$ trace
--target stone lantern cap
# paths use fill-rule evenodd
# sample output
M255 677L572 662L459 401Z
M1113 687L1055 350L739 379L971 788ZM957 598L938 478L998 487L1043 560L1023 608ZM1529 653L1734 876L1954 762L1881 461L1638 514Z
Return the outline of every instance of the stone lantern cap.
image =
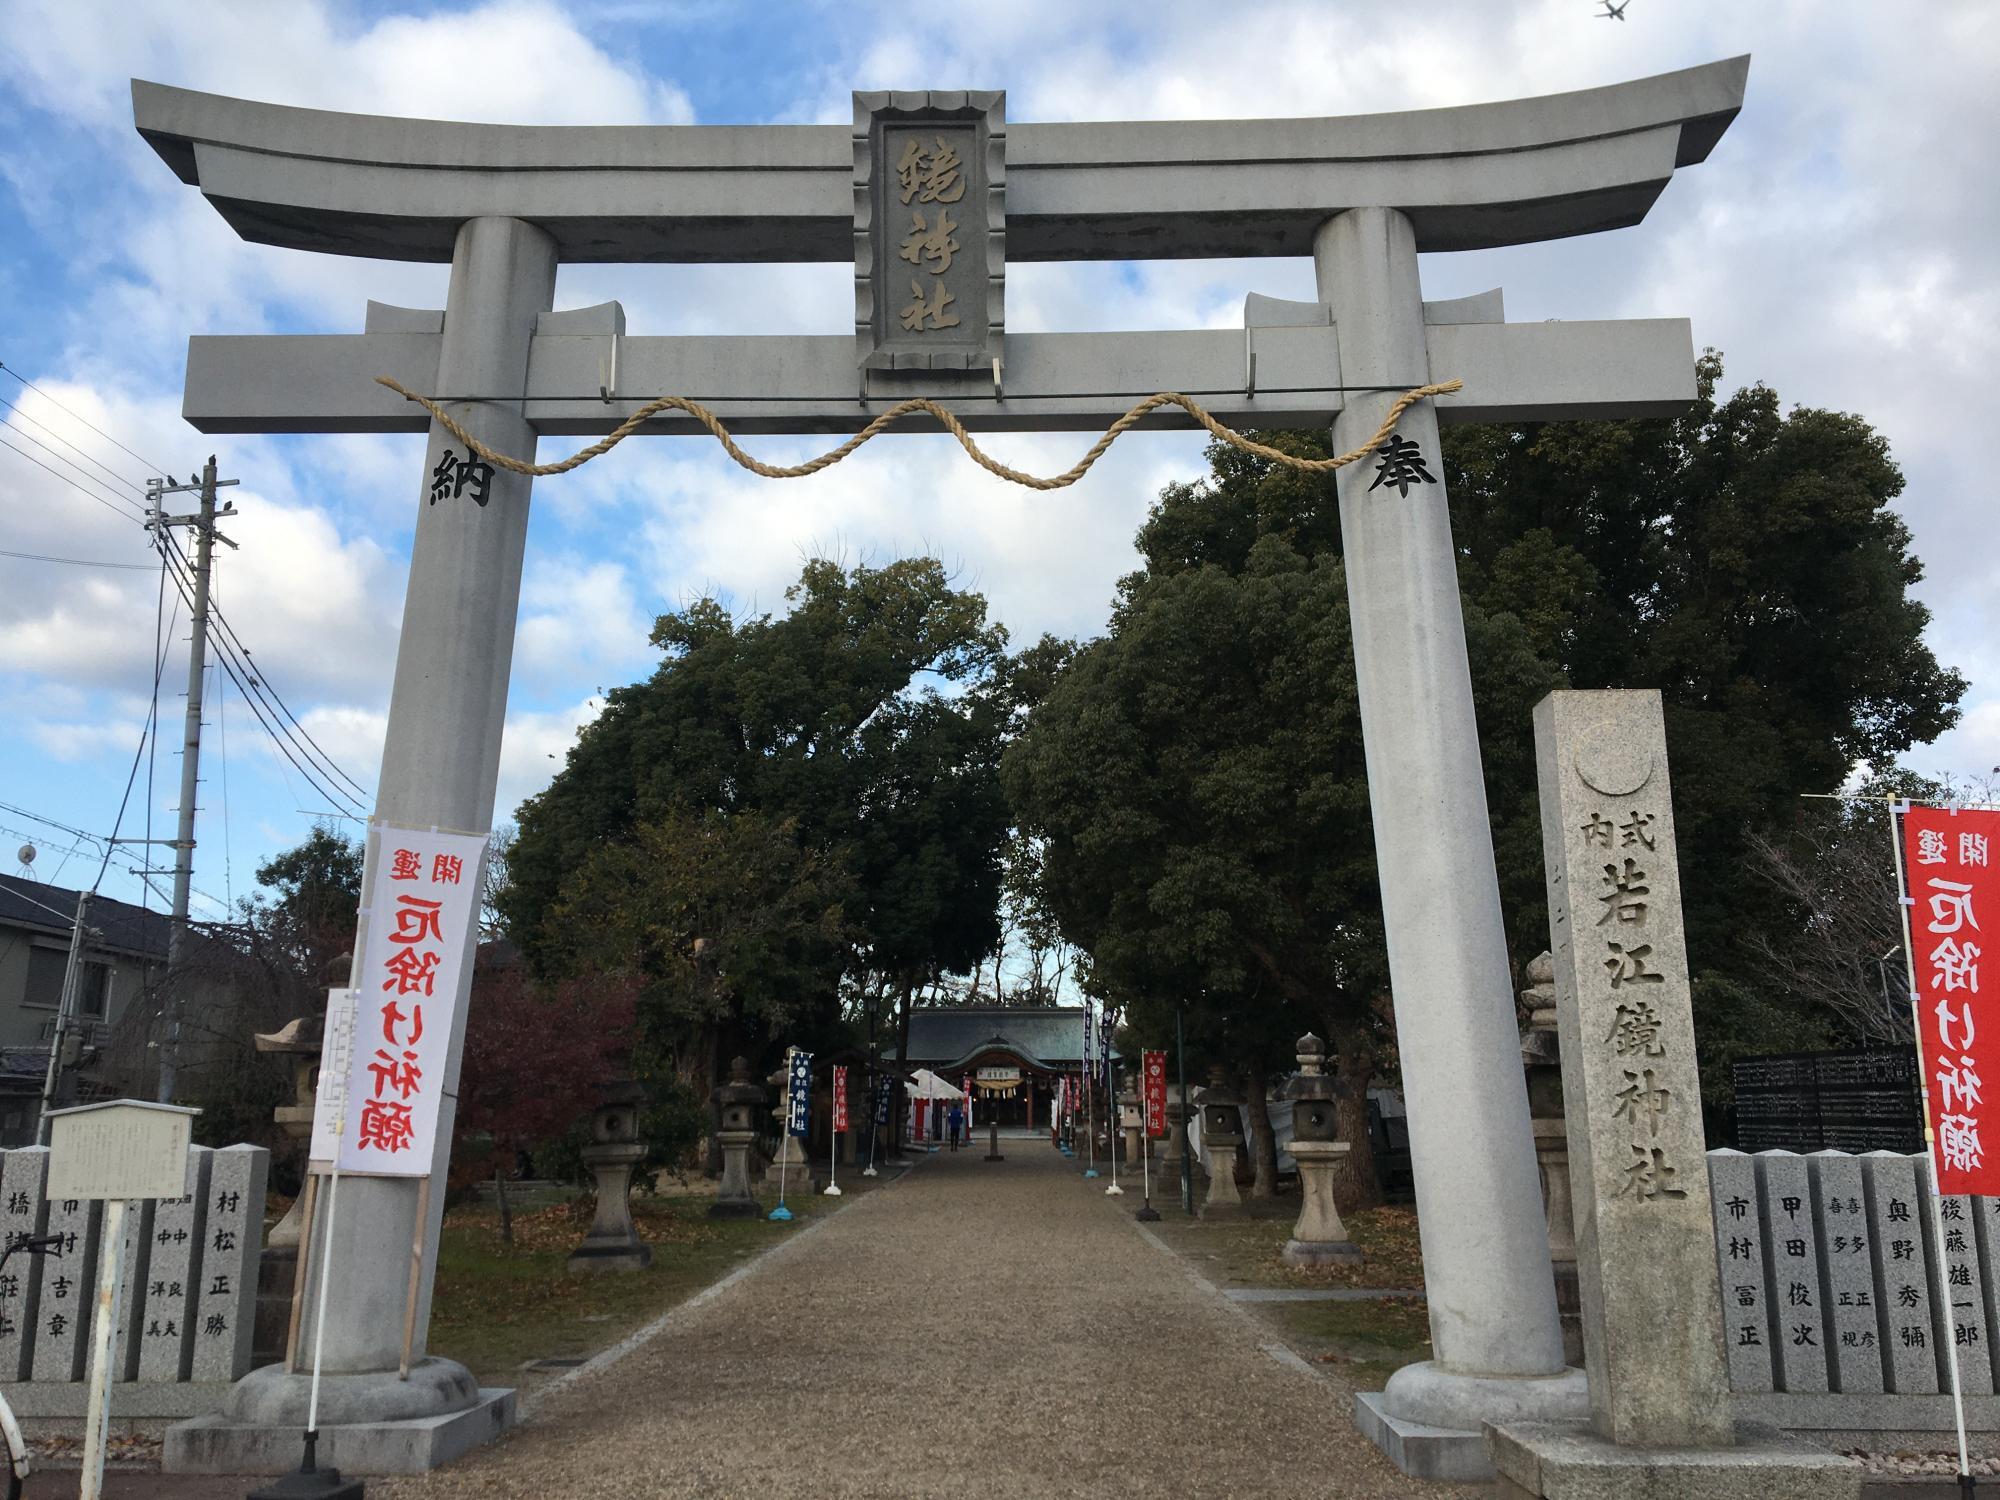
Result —
M316 1055L321 1051L322 1037L317 1026L309 1028L307 1018L298 1016L273 1033L253 1033L255 1050L262 1053Z
M733 1104L756 1105L765 1102L768 1096L764 1088L753 1080L749 1063L745 1057L739 1056L732 1061L729 1081L718 1090L718 1102L725 1106Z
M618 1079L605 1084L599 1089L598 1108L626 1107L643 1104L647 1098L643 1085L632 1079Z
M1340 1091L1336 1080L1325 1073L1326 1044L1313 1033L1309 1032L1297 1040L1295 1056L1300 1068L1283 1091L1296 1101L1328 1101L1337 1098Z

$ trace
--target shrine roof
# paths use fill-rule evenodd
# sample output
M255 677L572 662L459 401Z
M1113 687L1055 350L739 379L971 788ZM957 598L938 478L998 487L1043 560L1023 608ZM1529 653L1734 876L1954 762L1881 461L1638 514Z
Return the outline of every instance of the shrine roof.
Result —
M1638 223L1678 167L1701 162L1742 107L1748 56L1610 86L1498 103L1344 117L1146 122L1012 123L1006 125L1008 259L1023 261L1304 255L1324 220L1350 207L1392 206L1411 216L1421 251L1481 248L1558 238ZM474 216L507 214L541 226L568 262L804 262L852 259L854 134L849 125L526 126L419 120L279 106L133 80L134 124L165 162L248 240L328 253L449 262L459 224Z
M1021 1008L999 1007L942 1008L911 1011L908 1050L909 1065L963 1065L988 1048L1016 1053L1033 1066L1050 1067L1075 1066L1082 1058L1083 1012L1080 1007ZM1121 1055L1114 1044L1113 1056Z

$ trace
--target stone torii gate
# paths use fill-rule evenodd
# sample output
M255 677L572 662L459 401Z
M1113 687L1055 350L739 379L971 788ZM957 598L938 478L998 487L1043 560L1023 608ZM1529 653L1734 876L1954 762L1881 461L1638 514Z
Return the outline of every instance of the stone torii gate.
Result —
M1361 1418L1376 1434L1408 1424L1475 1432L1484 1420L1582 1415L1584 1380L1564 1365L1513 1007L1436 428L1439 422L1669 415L1694 398L1693 343L1685 320L1505 324L1499 294L1425 303L1417 254L1534 242L1638 224L1678 167L1702 162L1741 107L1747 57L1610 87L1488 105L1347 118L1008 125L999 92L858 94L849 126L523 127L431 122L281 107L133 82L136 128L245 239L314 252L451 263L443 311L370 305L360 335L194 338L183 414L203 433L429 433L376 814L398 824L478 830L491 824L532 481L478 465L424 411L375 383L382 374L438 399L492 450L531 460L541 435L602 435L656 394L702 400L738 433L849 433L910 395L936 398L974 431L1099 430L1151 392L1183 391L1232 425L1331 426L1336 451L1366 439L1400 390L1457 376L1464 388L1408 410L1394 439L1405 483L1366 463L1341 470L1338 489L1364 735L1436 1358L1398 1372ZM435 1249L443 1195L420 1227L412 1182L352 1180L335 1235L323 1416L340 1463L339 1424L371 1432L374 1468L434 1464L495 1429L501 1407L455 1364L425 1357L399 1382L405 1311L401 1267L414 1238ZM1316 301L1248 297L1242 331L1007 334L1004 262L1309 255L1316 265ZM561 262L849 262L856 266L856 334L819 337L627 337L619 305L552 312ZM221 1422L244 1436L301 1423L302 1379L272 1369L243 1381ZM414 1352L424 1355L434 1254L424 1254ZM685 413L665 412L645 432L699 432ZM446 1099L435 1171L447 1165L451 1099ZM447 1093L455 1092L462 1034L452 1038ZM1170 407L1140 425L1188 426Z

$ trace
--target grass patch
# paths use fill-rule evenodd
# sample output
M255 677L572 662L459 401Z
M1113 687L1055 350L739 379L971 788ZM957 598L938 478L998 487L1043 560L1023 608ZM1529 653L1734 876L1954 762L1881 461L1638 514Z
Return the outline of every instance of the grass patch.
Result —
M566 1269L567 1256L582 1240L593 1214L588 1194L544 1206L516 1208L512 1246L500 1239L498 1209L490 1203L467 1205L447 1213L440 1244L430 1339L431 1352L462 1362L483 1384L530 1389L562 1373L523 1370L533 1360L586 1358L631 1333L718 1279L766 1246L791 1235L877 1185L859 1178L841 1183L846 1197L835 1200L793 1191L786 1199L796 1217L789 1225L764 1219L715 1221L706 1217L713 1189L701 1184L634 1197L634 1218L641 1236L653 1249L653 1264L642 1272L572 1276ZM774 1184L758 1189L765 1212L777 1203Z
M1297 1200L1293 1198L1284 1217L1209 1224L1185 1218L1176 1205L1162 1208L1163 1220L1157 1227L1166 1240L1195 1263L1209 1279L1224 1287L1317 1288L1418 1288L1424 1285L1415 1211L1403 1206L1385 1206L1344 1216L1345 1227L1365 1258L1360 1264L1293 1268L1279 1258L1296 1220Z
M1257 1310L1283 1330L1287 1344L1313 1362L1329 1368L1357 1389L1377 1389L1398 1367L1431 1356L1430 1332L1426 1304L1420 1297L1400 1297L1356 1301L1260 1304Z

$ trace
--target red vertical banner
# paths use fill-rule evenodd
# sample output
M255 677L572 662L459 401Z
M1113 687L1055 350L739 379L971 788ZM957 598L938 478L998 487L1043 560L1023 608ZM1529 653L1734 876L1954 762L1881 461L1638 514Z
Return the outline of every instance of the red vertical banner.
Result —
M2000 931L2000 874L1990 862L1990 852L2000 852L2000 812L1942 808L1910 803L1902 815L1901 844L1920 1066L1925 1089L1927 1127L1939 1193L2000 1196L2000 1121L1986 1129L1981 1079L1990 1070L2000 1088L2000 1001L1987 1008L1980 992L1986 931ZM1982 1137L1997 1135L1990 1147Z
M836 1065L833 1069L832 1128L836 1133L848 1131L849 1126L848 1113L847 1070L845 1066Z
M1166 1054L1164 1050L1156 1051L1148 1050L1143 1053L1143 1089L1146 1135L1153 1138L1164 1137L1167 1131L1166 1112L1167 1097Z

